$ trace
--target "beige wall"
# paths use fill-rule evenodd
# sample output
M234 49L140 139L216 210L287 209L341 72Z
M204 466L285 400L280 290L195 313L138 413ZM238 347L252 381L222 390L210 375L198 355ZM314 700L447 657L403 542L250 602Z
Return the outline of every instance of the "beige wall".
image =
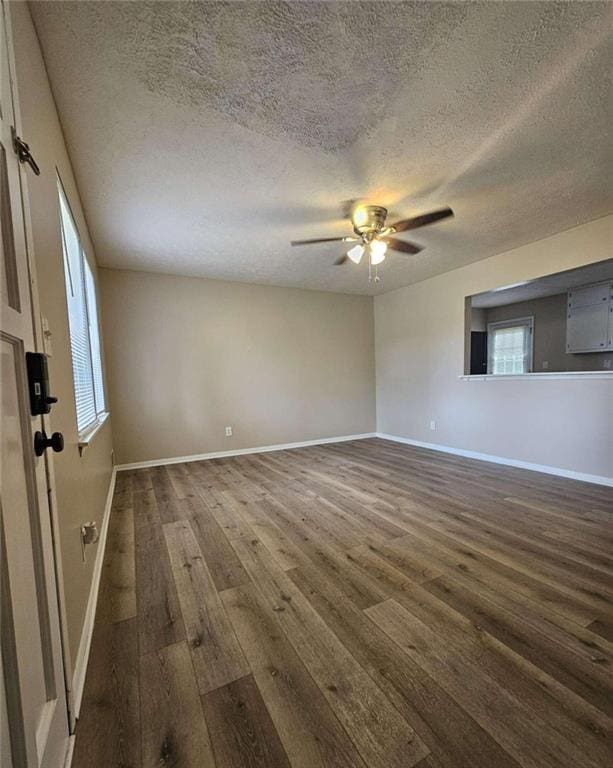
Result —
M468 381L458 378L463 373L465 296L609 258L613 239L613 215L428 280L375 298L375 327L377 383L377 425L379 431L416 440L613 478L613 380L545 380L541 379ZM429 420L436 420L436 431L429 430Z
M118 464L370 432L375 429L375 393L372 298L125 271L101 269L104 332L115 449ZM224 437L225 425L233 427L233 437Z
M542 372L546 370L551 372L562 371L605 371L605 361L613 365L613 352L570 354L566 352L567 292L537 299L481 310L485 315L485 324L518 318L532 316L534 320L533 359L533 372ZM548 368L543 368L543 360L548 362ZM480 311L473 309L473 314Z
M55 168L60 172L87 255L95 268L94 251L91 243L36 36L26 3L12 3L11 8L17 69L17 80L23 132L41 169L41 176L28 175L28 183L34 248L41 311L48 319L53 336L53 356L49 359L50 379L53 393L60 398L50 417L51 430L63 432L65 442L64 452L54 456L56 491L70 653L74 665L80 641L97 545L88 546L87 562L82 562L79 527L87 519L101 522L111 475L111 428L109 420L81 458L79 454L60 231Z

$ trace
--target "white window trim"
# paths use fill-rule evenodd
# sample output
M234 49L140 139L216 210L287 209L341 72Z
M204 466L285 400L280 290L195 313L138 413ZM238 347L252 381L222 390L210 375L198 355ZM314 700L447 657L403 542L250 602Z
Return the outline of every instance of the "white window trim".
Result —
M493 322L487 324L488 340L488 346L487 375L491 376L520 375L527 375L532 373L533 363L534 331L534 316L528 316L501 321ZM526 352L527 367L527 371L521 374L496 374L492 373L493 364L492 353L493 346L489 342L491 334L496 330L512 327L523 326L528 327L528 344Z
M81 430L78 429L77 413L75 408L75 419L77 423L78 445L80 454L89 446L106 421L110 414L108 408L107 395L104 380L104 370L102 370L104 406L104 410L96 413L96 419ZM86 262L91 272L91 265L82 244L81 238L69 200L59 173L56 168L57 187L72 220L72 224L77 235L80 252L79 258L85 267ZM86 275L83 267L82 278L82 287L84 298L84 305L88 334L88 342L90 346L90 362L92 386L95 387L91 342L89 334L90 322L89 315L90 311L89 298L86 283ZM60 223L62 242L62 250L64 251L66 247L64 229L64 222L60 211ZM96 312L98 312L98 298L96 293L95 298L96 304ZM66 258L63 253L64 270L66 268ZM99 316L97 326L100 335ZM72 285L72 276L69 272L69 278ZM70 359L73 367L75 361ZM102 345L102 341L99 337L99 344ZM74 371L73 373L73 389L74 387Z
M110 415L108 411L99 414L97 420L80 433L79 434L79 440L78 444L80 455L89 446L104 424Z

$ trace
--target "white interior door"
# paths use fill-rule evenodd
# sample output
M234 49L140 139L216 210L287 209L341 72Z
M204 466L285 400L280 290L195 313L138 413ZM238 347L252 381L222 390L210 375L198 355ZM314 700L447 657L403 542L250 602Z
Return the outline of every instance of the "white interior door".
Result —
M33 431L42 429L41 417L30 417L26 375L25 352L36 351L32 309L34 298L25 235L22 195L26 194L17 157L13 151L11 131L16 122L15 93L11 89L11 51L10 20L7 6L3 1L0 10L0 249L0 290L2 305L0 328L0 576L1 598L0 633L2 646L0 748L2 768L60 768L65 757L69 734L52 535L45 472L45 458L36 458L33 449Z

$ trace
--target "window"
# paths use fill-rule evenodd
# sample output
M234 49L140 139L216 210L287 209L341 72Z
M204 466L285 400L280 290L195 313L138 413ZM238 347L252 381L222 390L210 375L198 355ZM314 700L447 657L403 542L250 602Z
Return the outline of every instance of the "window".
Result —
M487 339L488 353L488 374L521 374L530 372L532 368L532 356L533 318L529 317L498 322L488 323L488 335Z
M58 183L66 290L76 406L77 427L80 437L96 425L105 411L105 401L95 285L92 272L82 247L73 217L59 178Z

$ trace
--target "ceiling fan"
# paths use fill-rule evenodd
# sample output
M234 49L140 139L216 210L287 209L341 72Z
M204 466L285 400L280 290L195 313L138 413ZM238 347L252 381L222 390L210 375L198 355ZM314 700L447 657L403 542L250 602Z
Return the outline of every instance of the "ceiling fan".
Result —
M424 248L420 245L393 237L397 233L421 227L454 216L453 211L448 207L396 222L395 224L386 226L387 209L381 206L360 204L355 207L351 215L353 230L355 234L350 236L291 241L292 246L334 242L352 242L356 244L334 262L335 265L343 265L348 259L356 264L360 263L365 252L368 256L369 276L371 267L375 267L385 259L387 249L390 248L403 254L417 254ZM379 278L375 273L375 282Z

